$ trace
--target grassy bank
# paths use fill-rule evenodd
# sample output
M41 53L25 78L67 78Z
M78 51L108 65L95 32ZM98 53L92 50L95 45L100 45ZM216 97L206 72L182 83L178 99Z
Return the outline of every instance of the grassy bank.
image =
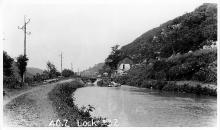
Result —
M181 93L191 93L199 95L206 95L213 96L217 96L217 86L216 84L212 84L204 83L196 81L171 81L153 80L145 80L141 82L138 82L134 84L133 82L127 82L126 84L125 80L122 80L126 77L122 77L120 81L118 80L116 81L122 84L139 87L144 88L154 89L164 91L171 91Z
M64 126L76 127L81 126L93 126L97 127L102 126L106 126L109 124L104 122L104 118L98 117L100 118L92 117L91 118L90 112L96 109L89 105L90 106L86 106L79 108L76 104L75 106L74 101L72 97L72 93L78 88L84 87L83 86L83 84L77 81L73 81L68 83L58 84L49 94L49 98L52 102L54 108L55 108L59 118L59 120L64 121L62 120L67 120L66 124Z
M207 84L203 84L199 82L191 81L145 81L141 86L141 87L148 88L158 89L164 91L172 91L182 93L191 93L199 95L206 95L213 96L217 96L217 86L215 85Z

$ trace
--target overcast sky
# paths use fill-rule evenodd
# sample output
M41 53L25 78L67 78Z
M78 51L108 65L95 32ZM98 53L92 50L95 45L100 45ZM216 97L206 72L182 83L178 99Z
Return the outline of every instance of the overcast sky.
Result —
M110 52L112 46L118 44L122 46L132 42L136 38L148 30L158 26L163 23L187 12L190 12L206 1L202 0L147 0L143 1L139 0L112 0L82 0L78 1L60 0L3 0L1 4L2 21L3 29L1 40L3 41L3 48L13 58L23 53L23 32L16 27L21 25L22 27L24 15L31 19L31 21L26 28L33 33L27 37L27 55L29 58L28 67L37 67L42 69L46 69L46 63L48 60L55 64L60 71L60 59L59 54L63 51L63 68L70 68L72 62L74 71L78 69L83 70L97 63L103 62Z

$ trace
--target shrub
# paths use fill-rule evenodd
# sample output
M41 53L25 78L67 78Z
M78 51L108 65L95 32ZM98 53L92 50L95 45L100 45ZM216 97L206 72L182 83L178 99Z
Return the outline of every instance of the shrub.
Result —
M70 77L75 75L75 74L72 70L68 69L64 69L62 72L62 76L66 77Z
M141 87L146 88L151 88L155 89L162 90L163 88L167 83L166 81L154 80L146 80L142 82Z
M142 82L141 87L144 88L151 88L152 87L151 83L147 80L146 80Z
M97 82L98 87L99 86L103 86L103 80L101 80Z
M162 90L163 88L167 83L164 81L158 80L157 82L156 80L154 87L153 88L155 89Z
M169 67L170 63L169 63L165 60L157 60L154 62L153 69L153 70L159 72L160 71L164 71Z
M113 79L113 81L114 81L123 85L127 83L128 83L128 81L129 77L125 75L126 76L119 76Z
M217 81L217 74L214 72L210 70L206 69L204 70L200 70L193 75L192 79L195 80L203 82L208 82L206 83L212 82L216 83Z
M176 82L168 82L163 88L162 90L169 91L174 91L174 90L176 86Z
M97 85L102 87L103 86L108 86L110 84L110 80L106 79L103 79L99 81L98 80Z
M165 71L161 70L163 71L155 72L155 79L160 80L166 80L166 75Z
M3 76L3 86L6 88L16 88L21 87L22 83L21 85L21 81L20 83L17 78L14 77L16 76L9 76L11 77Z

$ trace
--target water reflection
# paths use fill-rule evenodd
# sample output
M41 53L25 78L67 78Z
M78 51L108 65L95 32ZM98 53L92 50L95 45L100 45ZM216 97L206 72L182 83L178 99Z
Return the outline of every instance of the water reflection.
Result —
M92 105L97 109L91 114L94 116L99 116L106 117L115 123L115 118L119 126L182 126L216 126L217 110L217 101L215 97L203 96L198 96L191 94L182 94L166 92L162 92L154 90L147 89L127 86L123 86L118 88L92 87L87 87L78 89L74 94L75 99L75 103L80 106L87 105Z

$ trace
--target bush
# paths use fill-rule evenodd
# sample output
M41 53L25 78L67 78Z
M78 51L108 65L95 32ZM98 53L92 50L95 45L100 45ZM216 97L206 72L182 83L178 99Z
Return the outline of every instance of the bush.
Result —
M141 85L141 87L146 88L151 88L159 90L162 90L163 88L167 83L166 81L154 80L147 80L143 81L143 83Z
M206 69L207 70L200 70L193 75L192 79L195 80L203 82L209 82L207 83L212 82L216 83L217 81L217 74L214 72L210 70Z
M70 77L75 75L73 71L68 69L64 69L62 72L62 76L66 77Z
M180 55L177 57L171 58L166 61L168 61L173 63L171 67L169 69L167 73L167 79L170 80L196 80L206 82L216 82L216 80L217 74L213 73L208 69L210 64L212 64L217 58L217 51L215 50L197 50L197 51L193 53ZM205 70L206 71L201 71L201 70Z
M98 80L97 85L102 87L103 86L108 86L110 83L110 81L106 79L103 79L99 81Z
M163 60L157 60L154 62L153 69L153 70L159 72L159 71L163 71L168 68L169 64L167 61Z
M152 87L151 83L147 80L143 81L143 83L141 85L142 88L151 88Z
M119 76L113 79L114 82L119 83L123 85L127 83L129 78L129 77L125 75L126 76Z
M155 87L152 87L155 89L162 90L163 88L167 83L166 81L159 81L161 80L157 81L155 84Z
M155 79L160 80L166 80L166 75L165 71L161 70L163 71L155 72Z
M162 90L167 91L174 91L176 88L176 82L168 82L163 88Z
M184 93L193 93L198 95L202 94L206 95L215 96L217 95L217 91L214 89L206 87L203 87L199 84L198 84L195 86L191 84L191 85L186 83L182 85L179 85L175 82L168 82L163 88L162 90L167 91L172 91Z
M103 80L101 80L97 82L97 85L100 86L104 86L103 83L104 85Z
M22 83L21 85L21 82L17 81L19 80L13 76L7 77L8 76L3 76L3 86L6 88L16 88L21 87Z

